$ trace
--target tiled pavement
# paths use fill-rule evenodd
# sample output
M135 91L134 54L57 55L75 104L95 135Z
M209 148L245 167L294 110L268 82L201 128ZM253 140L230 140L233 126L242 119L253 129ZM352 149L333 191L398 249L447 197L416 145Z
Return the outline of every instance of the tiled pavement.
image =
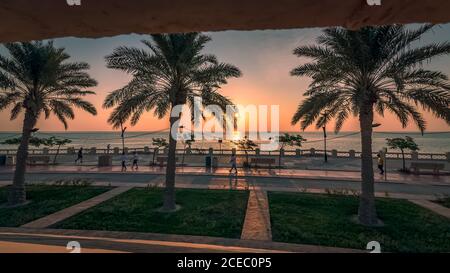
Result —
M309 179L332 180L361 181L360 172L352 171L341 171L286 169L251 169L249 170L239 169L238 177L271 177L294 178ZM384 176L376 174L375 176L376 182L392 182L409 184L430 185L450 185L450 175L424 175L404 174L396 172L394 173L388 173L386 179ZM35 173L47 174L51 173L55 174L74 173L117 174L122 174L120 166L108 167L84 166L30 166L26 172L30 174L37 174ZM228 168L224 168L208 169L200 167L177 167L177 174L182 175L186 175L193 174L198 175L228 176ZM164 174L166 169L159 167L147 166L143 166L137 171L128 171L127 174ZM13 173L13 167L0 167L0 176Z
M127 186L118 187L99 195L75 205L57 212L36 220L28 223L21 227L28 228L47 228L55 224L79 213L85 210L95 206L118 195L127 191L133 187Z
M248 240L271 241L272 239L269 208L267 193L265 191L252 189L250 192L248 202L246 214L241 236L241 239Z

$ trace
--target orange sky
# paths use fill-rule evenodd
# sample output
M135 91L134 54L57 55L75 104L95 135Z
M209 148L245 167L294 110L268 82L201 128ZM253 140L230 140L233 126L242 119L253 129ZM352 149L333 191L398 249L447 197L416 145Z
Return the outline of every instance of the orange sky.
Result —
M274 104L280 105L280 130L285 131L298 131L298 127L291 126L290 121L295 109L303 98L302 93L307 89L309 78L294 78L289 75L290 70L305 61L292 55L292 50L299 45L313 43L321 29L298 29L296 30L258 31L233 31L210 33L213 40L204 51L218 55L219 60L233 64L239 67L243 73L243 77L231 80L229 84L223 87L222 93L229 97L237 104L263 104L267 105ZM65 47L74 60L87 62L91 64L90 74L100 83L94 90L98 94L88 98L97 107L99 114L94 117L82 112L77 111L75 120L69 122L69 131L110 131L111 127L106 122L109 112L101 108L102 103L107 93L126 84L129 78L126 74L105 68L104 56L112 52L119 45L142 46L139 41L146 37L138 35L124 35L116 37L97 39L80 39L72 38L56 39L56 45ZM152 131L167 128L167 119L159 120L153 117L152 113L146 113L135 127L128 129L134 131ZM383 119L377 116L376 121L382 124L377 131L398 131L402 130L399 122L389 114ZM15 121L9 121L9 112L3 111L0 115L1 131L19 131L21 127L21 118ZM444 121L435 119L431 114L425 113L429 131L449 131L450 127ZM47 120L40 119L38 126L41 131L63 131L64 127L53 117ZM437 29L423 41L443 41L450 36L450 23ZM450 74L450 56L432 62L431 68ZM351 118L344 124L343 131L350 131L359 130L357 119ZM404 131L417 131L412 123ZM315 131L314 126L306 131ZM5 54L2 48L0 54Z

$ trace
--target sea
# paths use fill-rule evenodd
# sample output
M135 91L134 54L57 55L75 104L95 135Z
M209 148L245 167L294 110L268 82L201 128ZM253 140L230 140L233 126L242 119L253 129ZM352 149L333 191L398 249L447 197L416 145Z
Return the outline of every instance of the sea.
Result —
M392 138L409 136L413 138L419 146L421 153L445 153L450 152L450 132L428 132L423 135L417 132L374 132L373 137L373 150L377 151L386 146L386 138ZM78 147L88 148L95 147L100 149L106 148L109 143L111 148L122 146L121 133L114 130L114 132L37 132L34 136L47 138L53 136L60 138L70 139L72 142L65 147ZM335 149L339 151L348 151L350 150L361 151L360 132L341 132L337 134L328 131L327 136L327 150ZM168 139L168 132L144 132L126 132L125 137L125 146L129 148L142 148L146 146L152 147L152 138L163 138ZM324 137L323 132L287 132L291 134L299 134L308 141L303 144L302 149L307 149L314 148L320 150L324 149ZM208 141L196 141L192 144L192 148L207 149L211 147L215 149L230 149L236 146L234 143L225 140L220 144L218 140ZM20 132L0 132L0 143L10 138L20 137ZM18 146L0 144L0 149L16 149ZM184 145L180 143L178 145L181 149Z

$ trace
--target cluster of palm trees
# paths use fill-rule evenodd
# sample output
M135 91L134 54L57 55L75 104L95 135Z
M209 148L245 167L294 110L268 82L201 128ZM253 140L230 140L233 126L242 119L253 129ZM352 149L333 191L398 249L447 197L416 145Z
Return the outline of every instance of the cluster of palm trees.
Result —
M328 28L318 39L318 46L299 46L294 52L297 56L310 58L314 61L295 68L292 72L293 76L309 76L313 80L292 120L293 125L300 122L302 130L315 123L319 129L332 119L336 119L336 132L340 129L345 120L351 115L358 116L360 121L362 146L362 191L360 200L359 221L366 225L376 225L378 221L375 208L374 191L374 177L372 167L372 125L375 112L382 116L386 109L395 114L405 127L411 117L421 131L425 130L425 122L417 107L421 107L450 123L450 85L444 73L424 69L420 64L434 57L450 53L450 43L434 44L412 48L411 44L433 27L427 25L414 30L396 26L368 27L353 32L342 28ZM151 41L143 41L146 50L121 46L106 58L108 68L120 70L131 75L132 79L127 85L110 93L105 99L103 108L114 108L107 122L120 129L127 120L134 126L145 111L153 111L158 118L164 118L176 105L185 104L193 107L195 97L200 96L205 105L214 104L226 109L226 105L232 105L231 100L220 94L220 87L230 79L240 77L241 73L237 67L217 60L216 56L202 53L204 46L212 39L200 33L151 35ZM29 139L40 116L47 118L53 113L67 128L67 119L74 119L74 106L95 115L96 107L82 98L95 93L87 90L98 84L86 72L89 68L89 64L69 62L69 56L63 48L56 48L52 42L5 43L9 56L0 56L0 111L11 107L11 119L15 119L24 111L22 136L17 155L17 164L8 200L9 205L19 205L26 202L24 177L26 169ZM176 149L176 139L169 137L166 182L163 204L163 211L172 211L176 209L175 191ZM171 129L179 117L170 117Z

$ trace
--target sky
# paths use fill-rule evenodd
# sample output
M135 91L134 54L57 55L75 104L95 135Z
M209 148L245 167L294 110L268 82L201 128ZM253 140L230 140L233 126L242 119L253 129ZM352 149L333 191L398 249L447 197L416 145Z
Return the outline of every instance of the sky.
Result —
M290 121L300 102L304 99L303 94L311 81L307 78L290 77L290 71L297 66L309 60L296 57L292 53L293 49L299 46L307 44L313 44L323 29L315 28L304 29L251 31L228 31L208 33L212 39L205 49L205 53L215 54L220 61L230 63L240 68L243 74L241 78L233 79L226 85L222 87L221 93L231 98L234 103L243 105L254 104L270 105L274 104L280 106L280 130L285 131L299 131L299 126L291 126ZM72 61L85 62L91 64L90 75L98 81L98 86L92 89L97 95L87 97L97 108L99 114L95 117L77 110L75 120L69 122L69 131L112 131L111 127L106 121L111 110L102 109L102 102L108 93L125 85L131 78L123 72L112 70L105 67L105 56L111 53L118 46L144 47L140 40L150 38L144 35L131 34L97 39L71 38L63 38L55 39L56 46L65 48L72 57ZM138 124L133 127L129 126L129 131L154 131L169 127L167 119L158 120L152 113L148 113L143 116ZM388 114L383 118L377 116L375 122L382 124L377 131L418 131L412 123L406 129L402 129L399 121ZM434 31L424 36L421 42L440 42L450 40L450 24L435 27ZM21 131L22 116L14 121L9 121L9 111L0 112L1 131ZM435 119L430 113L423 113L428 123L428 131L449 131L450 127L444 121ZM47 120L40 119L37 126L42 131L64 131L64 126L53 117ZM432 61L426 68L439 70L450 76L450 55ZM350 118L343 127L342 131L355 131L360 129L356 118ZM305 131L316 131L313 126ZM0 48L0 54L5 54L5 50Z

